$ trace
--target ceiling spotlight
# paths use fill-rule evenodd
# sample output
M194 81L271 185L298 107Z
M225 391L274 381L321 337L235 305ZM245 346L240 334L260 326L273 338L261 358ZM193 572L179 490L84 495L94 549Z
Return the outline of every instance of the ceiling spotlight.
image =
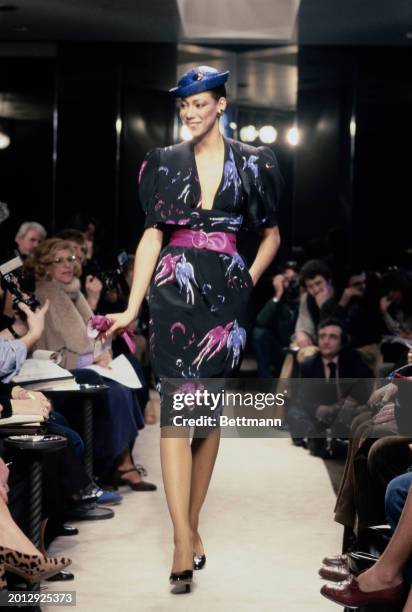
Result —
M292 146L296 146L299 142L299 133L297 127L293 127L288 130L286 138L287 138L287 142Z
M412 31L408 31L404 33L404 37L409 40L412 40Z
M122 130L122 120L119 118L117 118L116 121L116 131L117 135L120 135Z
M259 137L262 143L269 144L274 143L277 137L277 131L274 127L270 125L267 125L260 128L259 133Z
M186 125L182 125L180 131L180 136L181 140L185 141L189 141L192 140L192 135L189 129Z
M232 121L232 122L229 123L229 125L230 129L235 130L237 129L237 123Z
M240 139L245 142L252 142L257 139L258 133L254 125L249 125L241 128L240 133Z
M6 149L10 144L10 137L6 134L5 133L0 131L0 150Z
M353 137L355 137L356 133L356 121L353 119L351 119L350 124L350 135Z

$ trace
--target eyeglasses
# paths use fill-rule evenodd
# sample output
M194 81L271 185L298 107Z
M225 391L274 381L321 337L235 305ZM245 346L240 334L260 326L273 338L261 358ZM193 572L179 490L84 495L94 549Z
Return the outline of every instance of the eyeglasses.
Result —
M69 255L71 256L63 257L55 257L52 263L57 266L61 265L65 262L69 264L73 264L77 261L77 257L74 255Z

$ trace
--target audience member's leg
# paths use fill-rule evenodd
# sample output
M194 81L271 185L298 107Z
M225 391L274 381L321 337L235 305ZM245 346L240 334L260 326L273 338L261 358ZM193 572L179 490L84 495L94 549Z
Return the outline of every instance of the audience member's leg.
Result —
M36 555L40 554L36 548L20 529L14 521L4 500L0 496L0 545L26 554L32 554Z
M359 585L362 591L368 592L392 587L402 582L403 578L403 571L408 561L412 556L412 494L411 490L412 474L408 473L402 475L391 481L387 490L386 498L388 517L395 528L394 533L387 547L373 567L361 574L358 578Z
M334 510L335 514L335 521L352 529L354 528L356 515L354 497L354 458L359 449L361 439L364 431L370 427L370 423L371 413L365 412L354 419L351 429L351 439L348 453L342 478L340 485Z
M367 469L364 473L357 475L356 498L356 506L360 529L370 525L385 522L385 493L389 482L407 470L412 464L412 452L409 445L412 441L410 438L404 438L397 436L388 436L376 440L370 448L367 459Z

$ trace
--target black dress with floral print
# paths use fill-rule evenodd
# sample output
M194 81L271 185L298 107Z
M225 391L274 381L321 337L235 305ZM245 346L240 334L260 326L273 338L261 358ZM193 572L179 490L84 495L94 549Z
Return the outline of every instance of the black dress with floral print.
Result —
M237 251L233 256L201 248L166 245L162 250L151 282L149 296L150 320L150 346L154 371L159 382L164 378L208 378L233 376L239 368L245 347L249 323L248 304L253 284L244 260ZM171 230L184 227L205 232L223 232L235 234L243 227L256 230L276 226L276 209L281 183L281 179L275 156L270 149L263 147L258 149L225 138L225 160L221 180L211 210L202 209L201 193L193 145L186 143L151 151L147 155L141 167L139 177L139 196L146 214L145 228L156 227L165 230L167 236Z

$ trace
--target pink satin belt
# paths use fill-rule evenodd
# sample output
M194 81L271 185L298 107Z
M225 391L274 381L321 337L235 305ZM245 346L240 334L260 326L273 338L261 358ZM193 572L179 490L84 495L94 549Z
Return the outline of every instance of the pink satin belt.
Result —
M172 246L179 246L192 248L212 250L230 255L234 255L236 252L236 236L225 232L205 232L200 230L182 229L174 230L168 245Z

